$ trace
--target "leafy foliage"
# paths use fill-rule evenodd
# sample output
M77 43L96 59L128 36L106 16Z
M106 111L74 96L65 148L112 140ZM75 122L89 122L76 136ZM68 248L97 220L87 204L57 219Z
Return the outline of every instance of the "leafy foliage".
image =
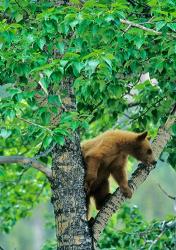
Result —
M132 4L126 0L114 1L102 0L98 1L90 0L82 4L78 1L72 1L73 5L65 6L58 5L53 1L43 1L12 0L4 1L0 8L0 72L0 136L1 142L0 151L1 155L8 155L17 154L31 157L47 149L54 143L63 145L66 136L71 136L71 132L79 128L84 138L92 136L111 127L126 128L138 131L148 129L152 137L156 135L158 127L166 120L170 106L174 104L176 98L175 71L176 67L175 24L175 1L168 0L136 1ZM15 186L9 183L12 179L21 176L22 168L16 164L0 167L1 188L2 192L0 216L4 219L0 229L8 232L13 224L21 217L25 216L32 203L36 203L33 194L40 190L43 178L33 170L26 172L23 181ZM63 81L67 78L71 79L77 101L78 110L74 112L68 112L63 101L67 96L67 92L63 88ZM174 144L176 133L175 124L172 129L173 138L167 148L168 156L163 159L167 161L176 169ZM132 26L121 23L121 19L126 19L162 33L160 35ZM140 80L141 74L149 72L151 79L156 79L154 84L150 79L144 81ZM42 162L51 163L51 159L47 156L39 158ZM25 203L20 204L22 198ZM3 183L8 180L8 185ZM20 208L18 213L16 207Z
M174 249L175 243L176 245L175 239L173 236L175 228L167 226L167 221L161 221L155 220L148 224L143 218L140 212L137 207L131 207L124 206L116 216L115 214L106 228L105 228L104 232L101 237L99 244L101 249L127 249L131 250L136 249L150 249L151 245L153 250L162 249ZM175 218L169 218L171 224Z

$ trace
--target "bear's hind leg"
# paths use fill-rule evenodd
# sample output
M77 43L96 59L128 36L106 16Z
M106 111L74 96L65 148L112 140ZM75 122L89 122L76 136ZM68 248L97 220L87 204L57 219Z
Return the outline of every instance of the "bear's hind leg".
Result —
M109 184L108 180L104 180L98 187L94 192L93 195L95 202L95 203L97 210L100 210L104 204L106 200L107 200L110 195L109 190Z

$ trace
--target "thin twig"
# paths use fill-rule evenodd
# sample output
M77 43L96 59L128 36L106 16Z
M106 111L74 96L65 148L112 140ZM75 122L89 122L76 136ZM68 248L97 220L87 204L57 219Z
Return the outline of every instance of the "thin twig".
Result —
M128 26L124 31L123 31L121 36L122 36L131 28L131 24L129 25Z
M158 31L157 31L153 29L148 28L139 24L134 23L128 20L120 19L120 22L124 24L130 25L137 28L150 32L151 32L157 35L161 35L163 33Z
M53 143L53 145L45 151L39 153L38 155L34 156L34 160L35 158L36 160L40 158L41 157L48 156L49 153L53 150L57 143Z
M40 171L45 174L48 178L51 178L52 176L51 170L48 167L47 169L47 165L38 161L33 158L29 158L21 156L0 156L0 164L9 163L16 163L29 164L34 168Z
M176 200L176 195L175 197L173 196L172 196L165 191L159 183L158 186L161 190L167 197L171 199Z
M22 121L24 121L24 122L29 124L32 125L39 127L48 131L51 133L53 133L51 132L53 131L48 128L39 124L33 123L35 122L30 121L18 116L16 116L16 118Z
M10 183L14 185L16 185L20 183L22 178L24 174L28 169L27 167L23 169L21 175L20 173L19 177L13 180L6 180L0 181L1 188L2 186L3 188L10 185L8 184Z
M131 121L135 121L136 120L140 117L142 117L152 109L156 107L157 104L164 100L165 100L166 96L164 96L159 99L154 103L153 103L148 107L147 108L143 113L138 113L140 114L133 118L131 116L130 120L131 118L130 124L131 122Z
M132 22L128 20L122 19L120 19L120 22L124 24L130 25L132 26L143 30L146 31L153 33L157 35L162 35L162 32L157 31L153 29L145 27L145 26ZM176 38L175 34L168 32L167 34L170 38L170 36L174 38Z
M149 248L149 250L151 250L153 246L157 243L164 233L165 231L165 229L162 231L161 232L157 237L152 243Z

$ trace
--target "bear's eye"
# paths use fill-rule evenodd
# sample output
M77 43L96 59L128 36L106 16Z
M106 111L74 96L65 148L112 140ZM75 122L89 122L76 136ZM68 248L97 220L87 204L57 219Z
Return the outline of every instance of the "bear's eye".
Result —
M147 152L147 154L152 154L152 150L150 149L148 149Z

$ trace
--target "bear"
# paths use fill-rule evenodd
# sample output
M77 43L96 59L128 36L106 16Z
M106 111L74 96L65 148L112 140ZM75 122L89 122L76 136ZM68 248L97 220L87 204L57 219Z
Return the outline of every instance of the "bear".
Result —
M118 130L109 130L105 132L92 139L90 139L81 143L81 148L86 167L85 186L87 198L87 208L89 212L90 197L93 197L95 201L96 209L100 210L109 196L109 183L108 179L111 174L118 184L121 191L127 198L132 198L132 192L128 184L127 173L127 169L126 167L129 154L130 155L140 161L146 164L156 164L150 143L147 137L147 132L137 133L128 131Z

